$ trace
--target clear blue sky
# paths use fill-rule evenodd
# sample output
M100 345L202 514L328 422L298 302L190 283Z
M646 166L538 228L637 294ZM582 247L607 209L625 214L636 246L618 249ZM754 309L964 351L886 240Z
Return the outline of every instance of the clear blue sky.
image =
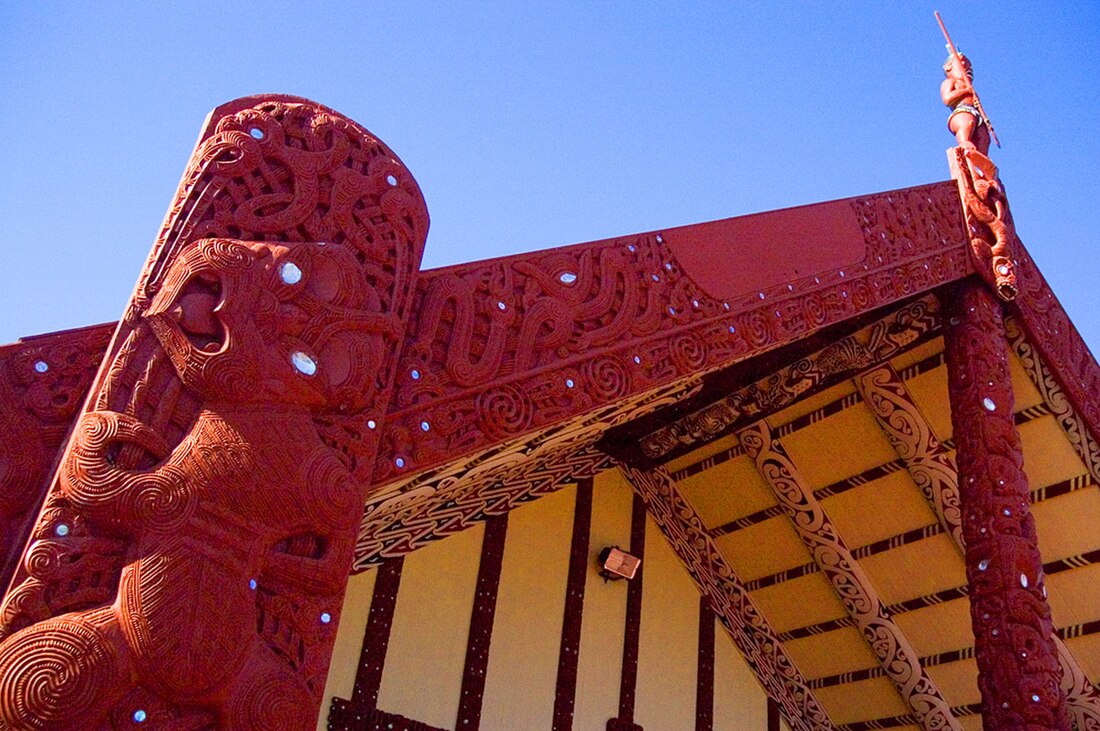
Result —
M1100 123L1100 3L639 3L196 2L146 3L0 2L0 157L0 214L5 280L0 290L0 340L116 319L131 291L207 111L230 98L262 92L292 93L330 105L372 129L404 159L423 188L433 221L424 264L430 267L947 179L945 149L952 143L938 95L945 50L931 10L940 8L956 41L975 63L976 83L1006 147L994 154L1008 188L1019 232L1095 352L1100 352L1100 311L1093 305L1097 266L1098 150Z

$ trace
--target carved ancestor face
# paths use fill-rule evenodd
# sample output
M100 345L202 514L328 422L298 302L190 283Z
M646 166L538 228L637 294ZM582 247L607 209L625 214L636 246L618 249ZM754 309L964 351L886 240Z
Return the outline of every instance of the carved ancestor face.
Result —
M380 365L385 338L395 335L393 318L382 313L377 295L362 277L354 255L344 246L322 243L248 243L230 239L206 239L179 257L167 274L145 317L185 385L205 399L243 403L299 404L315 411L334 409L346 414L360 411L369 401Z

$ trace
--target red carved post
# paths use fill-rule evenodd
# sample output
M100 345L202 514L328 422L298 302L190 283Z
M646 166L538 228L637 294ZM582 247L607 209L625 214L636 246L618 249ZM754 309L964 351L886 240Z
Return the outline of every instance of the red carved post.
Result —
M1052 626L1033 517L1030 513L1028 481L1022 467L1021 442L1013 421L1013 398L1001 305L988 288L973 280L961 283L950 302L946 330L946 349L953 428L956 441L971 610L985 727L994 731L1013 729L1069 729L1057 650L1052 639Z
M428 223L422 196L410 173L385 145L355 122L317 104L289 96L237 99L212 113L67 445L0 616L0 727L7 729L165 728L306 729L316 720L381 421L390 393Z

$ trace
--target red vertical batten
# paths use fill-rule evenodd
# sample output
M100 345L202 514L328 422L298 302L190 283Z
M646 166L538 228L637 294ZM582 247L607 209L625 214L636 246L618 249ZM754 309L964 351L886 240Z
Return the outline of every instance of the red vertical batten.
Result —
M1051 637L1052 625L1034 521L1029 509L1029 487L1022 463L1021 441L1013 420L1014 403L1001 305L987 288L977 282L963 282L949 299L945 338L953 430L956 442L971 611L985 728L991 731L1014 729L1070 729L1060 678L1061 674L1056 649Z
M641 731L641 727L633 723L635 703L640 636L640 626L643 594L644 561L633 578L628 582L625 626L618 717L608 720L607 731ZM646 519L647 515L644 502L636 493L633 498L632 511L630 553L640 559L644 559Z
M714 708L715 642L715 616L706 597L700 596L698 639L698 653L696 703L696 731L713 731Z
M593 480L589 478L578 481L576 496L565 602L556 686L552 730L557 731L568 731L572 729L576 691L578 662L586 578L589 564L589 549L593 493Z
M767 699L767 731L780 731L781 725L780 710L778 704L770 698Z
M373 591L368 619L351 700L333 697L328 720L328 730L335 731L361 727L362 716L377 708L378 696L392 627L404 558L390 559L379 567Z
M456 728L473 731L479 728L491 640L506 536L508 514L490 517L486 522L467 646Z

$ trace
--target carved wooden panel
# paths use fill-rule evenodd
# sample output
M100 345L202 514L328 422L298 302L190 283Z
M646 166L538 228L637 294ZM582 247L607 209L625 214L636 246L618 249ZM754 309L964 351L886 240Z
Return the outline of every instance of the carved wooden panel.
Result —
M825 575L905 703L909 706L921 727L929 731L940 729L961 729L935 684L922 667L917 654L899 627L887 613L869 579L813 493L779 442L773 440L770 428L764 421L758 423L737 433L742 446L755 462L760 473L767 481L801 539Z
M0 537L0 589L7 587L25 545L25 541L48 488L49 470L74 416L81 406L113 331L113 325L103 325L31 338L0 348Z
M150 722L154 727L306 728L315 722L381 419L388 396L429 220L416 181L387 147L363 128L332 110L290 96L232 101L212 113L61 460L0 621L0 725L14 728L84 728Z

